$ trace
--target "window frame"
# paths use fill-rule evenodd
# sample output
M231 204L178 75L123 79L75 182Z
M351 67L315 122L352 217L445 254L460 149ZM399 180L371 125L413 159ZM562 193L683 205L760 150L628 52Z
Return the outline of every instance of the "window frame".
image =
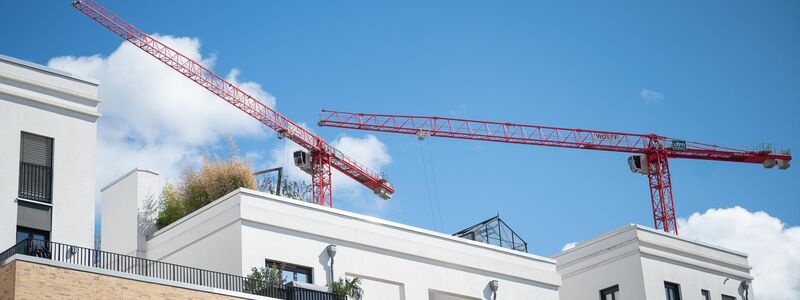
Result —
M681 285L673 282L665 281L664 280L665 294L665 299L668 300L681 300L682 298L680 286ZM676 299L670 299L666 298L666 292L668 288L674 288L676 292Z
M616 298L616 293L620 291L618 283L617 285L611 286L603 289L599 291L600 296L600 300L619 300L617 299ZM611 297L610 299L606 297L606 296L610 295Z
M17 238L20 232L28 234L27 238L29 238L32 240L36 240L49 241L51 232L38 229L31 228L23 226L16 226L15 236L16 242L17 243L21 242L22 241ZM45 238L43 239L38 239L33 236L37 234L41 235Z
M721 299L724 300L736 300L738 299L734 296L727 295L725 294L721 294Z
M306 266L268 259L265 259L265 268L270 269L273 264L278 265L283 265L284 267L281 271L287 272L291 272L294 274L302 274L306 275L307 283L314 284L313 273L313 267ZM298 282L303 282L302 280Z
M701 289L701 295L703 298L703 300L711 300L711 295L709 290Z

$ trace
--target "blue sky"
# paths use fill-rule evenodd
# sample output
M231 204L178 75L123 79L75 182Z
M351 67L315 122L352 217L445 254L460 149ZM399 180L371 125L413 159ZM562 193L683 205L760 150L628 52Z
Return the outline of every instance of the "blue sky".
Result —
M766 142L780 148L800 149L800 1L743 2L690 2L622 1L614 3L584 3L465 1L272 1L102 1L105 5L146 32L200 38L203 56L216 56L215 70L223 74L238 67L240 79L258 83L277 99L277 109L296 121L315 125L319 109L446 116L555 126L660 134L689 140L745 148ZM624 154L430 138L423 146L413 137L375 133L391 154L391 163L383 167L398 191L377 215L393 221L452 233L497 213L528 242L532 253L547 255L557 252L565 243L584 240L631 222L653 226L646 177L629 173ZM795 166L787 171L765 170L760 165L678 160L670 161L678 216L685 218L696 212L739 205L751 211L764 211L790 225L800 225L800 176ZM4 1L0 15L0 53L43 64L58 56L108 55L120 46L121 39L69 6L69 1ZM236 140L244 152L267 151L281 146L274 136L245 136ZM332 140L347 134L361 138L367 133L315 127L311 129ZM370 208L336 199L339 208L375 214ZM438 199L441 211L440 225L434 225L429 201ZM643 89L660 93L660 101L641 98ZM426 183L421 146L430 151ZM426 190L435 175L436 188Z

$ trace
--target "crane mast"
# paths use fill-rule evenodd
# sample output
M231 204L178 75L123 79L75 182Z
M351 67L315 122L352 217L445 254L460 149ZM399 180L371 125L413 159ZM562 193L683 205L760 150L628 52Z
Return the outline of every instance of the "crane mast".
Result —
M132 44L247 114L277 132L279 137L286 137L310 152L310 159L305 155L295 154L295 163L312 175L312 188L313 200L319 204L332 206L331 168L335 168L351 178L373 190L375 194L385 199L389 199L394 191L393 187L384 176L369 169L335 148L321 138L256 99L241 89L210 70L201 64L177 51L140 30L93 0L77 0L72 2L72 6Z
M751 151L677 139L651 134L639 134L542 126L426 116L357 113L322 110L318 125L342 128L416 135L421 139L432 136L437 137L568 148L620 152L636 154L628 159L632 171L646 175L648 179L655 228L677 234L676 214L669 165L669 158L679 158L749 163L758 163L769 169L777 165L779 169L786 169L790 166L791 156L789 150L776 153L768 148Z

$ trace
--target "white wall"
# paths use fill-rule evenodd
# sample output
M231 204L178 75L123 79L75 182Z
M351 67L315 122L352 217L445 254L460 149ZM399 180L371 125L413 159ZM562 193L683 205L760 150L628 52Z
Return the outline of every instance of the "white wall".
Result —
M139 227L138 216L140 212L144 213L144 207L148 201L157 201L160 194L158 187L158 173L150 170L135 169L113 181L101 190L101 208L102 212L101 225L102 250L121 254L137 256L144 256L144 233Z
M249 268L247 273L243 273L242 267L242 253L241 222L239 218L241 212L238 195L230 194L201 208L193 213L154 233L152 237L147 240L147 258L209 270L239 275L249 275Z
M97 111L97 83L44 67L0 55L0 141L0 195L0 249L10 247L15 241L20 149L20 132L24 131L54 138L53 163L53 210L51 240L92 248L94 239L96 121L100 115Z
M383 282L402 286L403 299L428 299L430 289L480 299L489 299L488 282L495 279L499 281L504 299L558 299L557 288L560 282L553 261L546 258L454 237L379 219L242 189L241 198L243 226L242 232L243 270L256 266L263 266L265 258L314 268L314 282L323 286L328 283L329 261L326 251L327 245L336 244L338 249L334 269L336 278L355 275L363 276L369 280L365 286L365 296L375 299L396 296L395 291ZM370 286L377 286L372 290L366 288Z
M161 260L236 274L247 275L252 267L264 267L266 258L313 268L313 280L316 285L328 285L330 278L329 259L325 247L335 243L338 247L334 270L336 277L358 276L364 278L365 299L428 299L432 290L443 295L460 295L469 299L491 299L488 284L491 280L499 280L501 299L558 299L559 276L551 259L467 240L383 220L248 190L240 189L159 231L148 242L148 258ZM234 263L236 270L229 269Z
M680 284L682 299L700 298L701 288L710 291L712 299L721 299L721 294L733 296L737 299L743 299L744 291L739 288L742 281L752 281L753 277L749 274L750 268L745 254L701 243L694 242L652 230L636 230L641 250L641 259L646 295L649 298L664 294L664 281ZM751 286L748 299L755 299Z
M453 294L444 292L436 291L431 290L429 293L429 299L432 300L480 300L480 298L469 297L461 295Z
M404 284L396 282L392 282L366 276L359 274L347 274L348 279L359 278L362 288L366 291L370 292L364 295L363 300L400 300L405 299L405 288Z
M644 270L644 278L646 294L647 299L656 299L664 296L664 281L680 284L681 299L701 299L701 288L710 291L711 299L721 299L721 294L733 296L737 299L744 299L740 286L742 279L730 276L726 274L711 272L688 265L677 264L673 262L665 261L657 257L643 257L642 262L642 266ZM750 300L755 299L751 286L749 297Z
M701 299L701 289L709 290L713 299L720 299L722 293L742 299L743 292L739 290L739 284L743 281L752 281L746 255L741 253L682 238L637 225L629 225L580 244L555 256L562 279L561 300L598 299L600 290L619 284L618 300L663 299L665 294L664 282L679 283L683 300ZM754 299L752 289L750 287L750 300Z
M642 276L642 269L638 255L629 255L616 258L612 261L586 270L577 274L562 277L562 287L560 291L560 300L567 300L594 299L599 299L599 291L613 286L618 285L620 289L617 300L628 300L645 299L644 280ZM663 284L661 293L663 294Z

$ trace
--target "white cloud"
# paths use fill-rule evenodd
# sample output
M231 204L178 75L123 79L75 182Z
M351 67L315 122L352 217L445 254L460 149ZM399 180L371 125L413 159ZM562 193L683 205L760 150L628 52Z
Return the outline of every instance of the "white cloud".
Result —
M226 133L234 137L253 136L267 136L267 132L259 122L231 106L214 95L127 42L123 43L107 57L99 55L77 57L67 56L52 58L47 66L100 80L99 95L103 101L98 108L103 115L98 124L98 167L97 180L100 187L135 167L153 168L160 171L163 178L174 178L184 164L199 162L200 149L213 145L220 141ZM201 42L195 38L153 35L158 39L186 55L210 68L214 66L215 56L205 57L201 54ZM252 82L239 82L240 70L232 69L226 78L269 106L275 106L275 98L263 90L259 84Z
M255 120L127 42L123 43L107 57L99 55L77 57L67 56L52 58L47 66L100 80L99 92L102 102L99 109L103 115L98 124L97 166L97 186L101 187L135 167L150 168L160 171L162 180L175 180L184 166L199 163L204 150L218 145L227 133L234 137L274 137L271 131ZM371 169L378 171L391 161L387 147L374 136L368 135L361 138L343 136L330 143ZM283 165L289 177L310 182L310 176L299 170L292 161L292 153L301 147L285 139L269 151L244 153L246 159L258 170ZM384 205L371 197L372 193L350 178L333 171L334 201L346 201L368 213L383 210ZM216 59L213 55L206 57L201 54L201 42L195 38L153 35L158 39L211 69ZM274 107L276 100L257 83L239 80L241 71L235 67L226 75L227 79L267 105Z
M640 96L645 103L657 103L661 102L664 98L664 95L660 92L652 90L646 89L642 89L640 92Z
M578 243L576 242L572 242L565 244L561 249L561 251L565 251L576 247Z
M376 172L380 172L383 167L391 163L391 157L388 152L386 145L381 142L376 136L367 134L361 138L346 136L341 136L330 144L364 166ZM334 192L338 189L344 190L356 187L361 187L361 184L350 178L340 172L336 172L332 179L334 183Z
M788 227L779 220L762 211L752 212L738 206L733 208L715 209L710 209L704 213L694 213L687 219L678 219L678 226L683 236L735 250L749 254L749 262L753 268L751 273L754 277L753 286L758 298L780 300L800 299L800 251L800 226Z

